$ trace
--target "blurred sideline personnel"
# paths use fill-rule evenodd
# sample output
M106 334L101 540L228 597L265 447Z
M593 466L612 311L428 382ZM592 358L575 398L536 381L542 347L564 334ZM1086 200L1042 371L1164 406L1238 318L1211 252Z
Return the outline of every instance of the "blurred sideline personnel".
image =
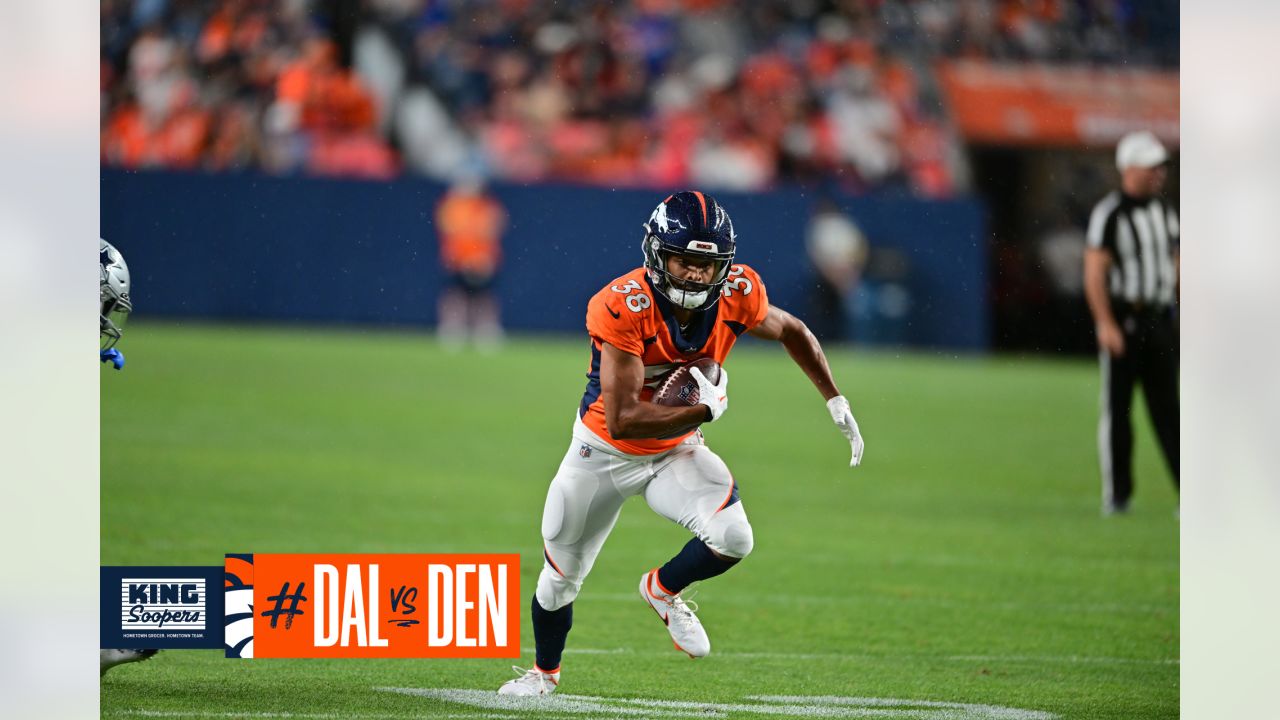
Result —
M695 536L664 566L647 571L639 580L639 594L661 618L677 648L695 659L710 654L710 642L691 605L679 594L692 583L723 574L751 552L754 538L734 479L724 462L705 444L699 425L719 419L727 409L727 370L714 385L696 368L691 373L698 386L698 404L679 408L651 403L654 390L671 370L701 357L723 364L739 336L745 332L781 343L823 396L832 419L851 445L851 467L860 464L864 445L848 402L836 387L821 346L802 321L770 304L760 276L747 265L733 265L737 238L727 212L712 196L689 190L664 199L643 226L644 265L616 279L590 299L585 323L592 343L588 382L575 420L570 445L549 487L542 518L545 560L531 605L536 649L536 666L500 687L500 695L530 696L550 694L559 684L561 656L572 624L573 603L628 497L642 495L654 511L691 531Z
M100 362L110 362L117 371L124 367L125 360L121 351L115 346L122 336L124 323L132 309L130 298L130 275L123 257L115 248L104 240L100 239ZM100 649L100 675L104 675L111 668L121 664L145 660L155 655L158 650L126 649Z
M1145 131L1128 134L1118 143L1116 160L1121 177L1121 190L1111 192L1095 206L1089 223L1084 264L1086 296L1096 327L1102 378L1101 415L1098 433L1104 515L1127 512L1133 488L1132 465L1133 432L1130 418L1134 383L1140 381L1157 437L1177 489L1179 482L1179 345L1175 314L1179 291L1179 222L1176 210L1159 197L1167 176L1168 152L1153 134Z
M470 335L477 347L488 350L495 349L502 341L500 310L494 289L501 252L500 240L507 218L505 210L498 200L485 192L482 184L477 179L464 179L454 184L438 205L436 215L442 263L449 277L449 285L441 295L438 309L439 319L438 334L443 344L450 349L460 349Z
M864 234L850 216L843 212L835 201L828 197L821 200L809 223L806 233L806 247L809 258L818 275L813 292L815 334L822 340L851 341L855 336L854 320L858 285L868 256L868 244Z

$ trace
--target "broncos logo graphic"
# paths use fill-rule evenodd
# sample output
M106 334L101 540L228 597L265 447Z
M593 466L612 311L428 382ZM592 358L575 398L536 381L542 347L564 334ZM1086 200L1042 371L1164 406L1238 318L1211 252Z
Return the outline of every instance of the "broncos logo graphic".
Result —
M224 620L224 649L227 658L253 658L253 554L226 554L224 572L225 609Z
M662 233L668 233L678 229L687 229L686 226L677 219L669 218L667 214L667 205L665 202L658 205L651 215L650 222L654 223Z

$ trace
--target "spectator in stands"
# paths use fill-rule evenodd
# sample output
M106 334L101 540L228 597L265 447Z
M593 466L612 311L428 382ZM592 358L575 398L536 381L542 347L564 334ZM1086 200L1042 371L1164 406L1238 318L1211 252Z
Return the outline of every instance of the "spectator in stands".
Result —
M934 197L964 189L957 145L938 106L931 67L939 56L1063 62L1177 62L1177 0L1153 0L1135 11L1127 0L986 0L805 3L765 0L738 7L724 0L632 0L612 4L577 0L474 3L397 0L359 2L359 15L330 17L331 4L305 0L230 0L213 4L159 0L102 0L102 160L127 167L261 168L269 172L390 177L408 168L440 178L451 177L464 157L485 154L497 177L523 181L550 180L668 187L688 184L755 189L778 183L837 179L852 191L902 183ZM383 62L347 66L354 34L377 34Z

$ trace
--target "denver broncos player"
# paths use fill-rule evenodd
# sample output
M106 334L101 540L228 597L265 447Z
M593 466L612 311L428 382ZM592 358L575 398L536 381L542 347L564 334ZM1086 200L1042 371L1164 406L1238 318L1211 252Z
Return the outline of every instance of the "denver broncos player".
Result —
M559 685L561 656L572 621L572 604L628 497L642 495L653 510L688 529L695 536L665 564L642 575L638 592L663 620L677 648L695 659L710 654L710 642L694 610L679 594L691 583L723 574L751 552L754 539L737 486L725 463L705 445L698 425L720 419L727 407L728 372L722 369L718 384L713 384L695 368L690 372L699 385L699 405L674 408L650 402L656 385L671 369L705 356L723 365L737 339L744 333L780 342L824 397L833 420L852 445L851 467L860 463L864 445L848 403L835 386L823 350L803 322L770 304L761 277L749 266L734 263L737 237L727 211L712 197L694 190L671 195L658 206L644 225L644 265L613 281L589 300L586 323L591 340L589 379L574 426L573 440L549 488L542 519L545 561L531 606L536 648L536 666L501 686L500 695L531 696L549 694Z

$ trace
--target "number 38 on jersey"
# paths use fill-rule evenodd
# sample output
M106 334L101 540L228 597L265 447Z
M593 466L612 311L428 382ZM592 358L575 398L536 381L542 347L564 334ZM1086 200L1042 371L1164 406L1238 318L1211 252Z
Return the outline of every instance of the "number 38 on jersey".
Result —
M652 303L650 296L644 292L640 282L635 279L630 279L624 284L610 286L612 291L626 296L625 303L629 310L638 313L650 307ZM749 295L752 291L754 286L751 279L745 276L744 266L736 265L731 267L728 274L729 278L723 290L723 296L732 297L736 291L744 295Z
M632 312L640 312L651 306L651 301L650 296L642 292L633 292L642 290L640 283L636 279L632 279L620 286L616 285L611 286L611 291L626 295L625 304Z

